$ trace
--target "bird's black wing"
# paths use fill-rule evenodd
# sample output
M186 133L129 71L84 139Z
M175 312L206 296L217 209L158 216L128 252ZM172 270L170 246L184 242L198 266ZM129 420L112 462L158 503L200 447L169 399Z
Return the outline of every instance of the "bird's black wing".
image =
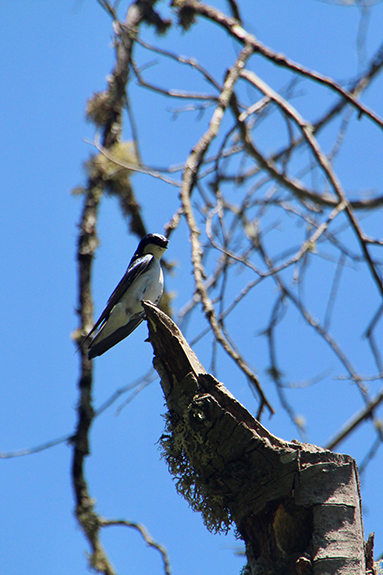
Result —
M107 320L113 308L121 299L123 295L133 282L136 279L147 269L154 257L152 254L147 254L134 260L127 269L123 277L109 298L106 306L99 318L84 340L82 346L103 322ZM125 329L128 325L119 329ZM126 334L129 335L130 331Z
M101 355L132 333L141 323L144 319L141 317L136 317L126 324L126 325L119 328L107 337L103 339L97 343L92 342L91 346L88 351L88 358L91 359Z

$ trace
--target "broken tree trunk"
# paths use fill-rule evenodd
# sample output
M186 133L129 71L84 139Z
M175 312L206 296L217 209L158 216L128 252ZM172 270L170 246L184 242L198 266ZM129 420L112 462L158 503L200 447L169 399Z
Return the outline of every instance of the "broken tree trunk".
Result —
M205 371L178 328L169 317L149 302L144 302L149 328L149 338L155 353L153 364L159 375L169 411L167 415L167 428L161 440L163 451L171 472L175 476L177 488L195 510L200 511L208 528L215 531L227 530L233 522L245 543L248 563L244 572L250 575L286 575L290 574L307 575L364 575L372 567L371 555L367 560L367 571L358 476L355 461L348 455L337 454L309 444L284 441L272 435L242 406L222 384Z

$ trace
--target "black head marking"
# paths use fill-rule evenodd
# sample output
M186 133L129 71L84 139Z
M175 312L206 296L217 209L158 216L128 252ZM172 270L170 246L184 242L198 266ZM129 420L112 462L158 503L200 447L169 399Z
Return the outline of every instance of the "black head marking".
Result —
M145 248L150 245L157 246L166 250L169 242L169 240L161 234L151 233L145 236L140 242L135 253L132 258L131 263L137 258L141 256L146 252Z
M156 245L159 247L166 249L168 245L169 241L168 239L163 236L164 235L154 233L150 233L145 236L140 242L138 249L143 250L147 245L152 244Z

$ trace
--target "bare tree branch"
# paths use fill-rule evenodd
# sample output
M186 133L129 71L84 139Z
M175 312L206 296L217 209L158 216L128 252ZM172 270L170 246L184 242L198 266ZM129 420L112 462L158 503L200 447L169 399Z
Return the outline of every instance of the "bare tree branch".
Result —
M204 285L204 272L201 257L202 250L198 239L199 233L193 214L190 202L190 197L195 183L195 179L205 154L211 142L217 134L223 115L229 104L234 86L246 61L253 54L253 49L249 46L245 46L238 58L236 64L229 72L219 99L217 107L210 122L209 129L194 148L186 164L181 192L181 200L184 214L188 223L191 236L193 269L196 287L196 292L201 299L205 314L211 326L215 336L224 349L237 364L256 388L261 400L261 409L265 404L272 413L273 411L260 386L258 379L254 373L232 347L224 336L218 324L213 306Z

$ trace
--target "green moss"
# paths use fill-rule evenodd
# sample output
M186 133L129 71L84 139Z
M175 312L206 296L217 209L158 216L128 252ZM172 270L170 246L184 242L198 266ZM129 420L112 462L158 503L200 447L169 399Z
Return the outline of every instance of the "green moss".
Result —
M201 513L205 524L209 531L225 533L229 530L232 521L226 499L224 495L217 494L217 490L210 486L208 481L201 478L192 465L193 453L197 451L199 457L209 458L209 447L204 439L198 436L196 432L190 428L188 424L186 410L185 419L169 412L166 416L166 424L165 431L160 440L162 454L168 465L170 473L174 476L177 491L186 499L193 510Z

